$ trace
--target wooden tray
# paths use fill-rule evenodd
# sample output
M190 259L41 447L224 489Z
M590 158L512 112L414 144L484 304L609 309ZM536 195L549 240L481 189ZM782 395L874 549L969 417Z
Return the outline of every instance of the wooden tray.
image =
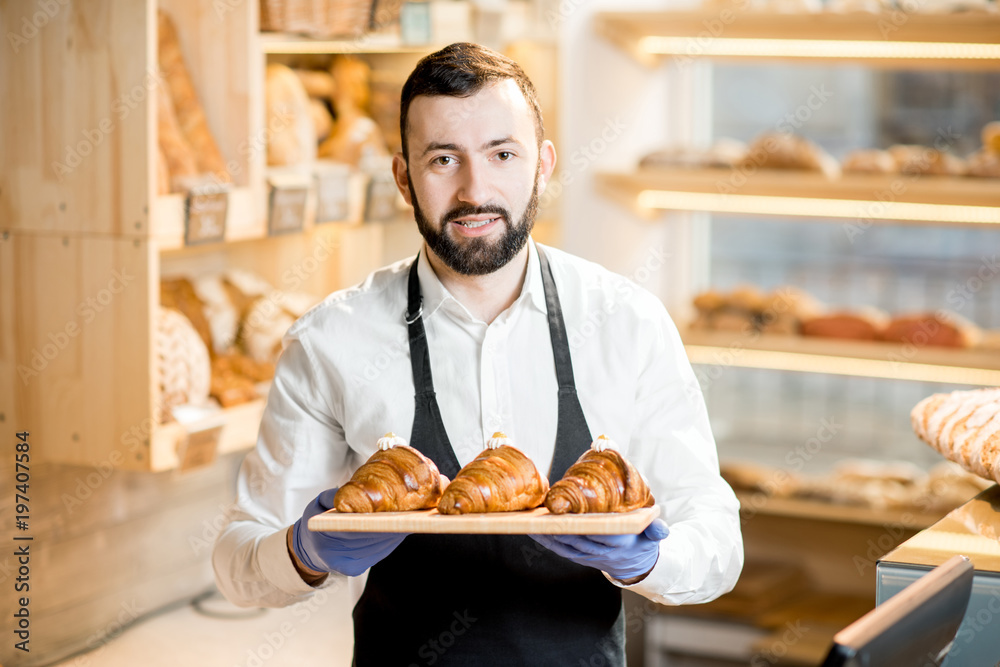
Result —
M461 515L442 515L435 509L406 512L356 513L339 513L335 509L313 517L308 522L308 528L313 531L342 532L364 532L460 534L578 534L600 535L641 533L661 512L656 505L626 513L553 515L544 507L526 511Z

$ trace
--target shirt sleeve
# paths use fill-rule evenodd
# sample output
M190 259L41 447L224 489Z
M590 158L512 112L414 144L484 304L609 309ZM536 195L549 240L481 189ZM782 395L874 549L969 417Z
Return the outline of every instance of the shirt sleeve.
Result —
M612 579L614 583L662 604L675 605L707 602L732 590L743 567L743 547L739 515L739 504L732 490L719 473L718 457L702 392L687 357L677 329L660 302L651 295L643 294L642 311L660 314L643 324L639 331L640 365L636 402L636 426L629 444L629 458L646 477L671 533L661 542L658 561L648 576L637 584L626 586Z
M307 340L293 332L301 330L293 326L283 341L284 350L278 362L263 414L256 447L248 453L238 473L236 500L228 516L229 521L215 542L212 559L217 586L229 601L240 606L283 607L308 597L317 590L304 582L295 569L286 547L286 529L301 517L304 507L321 492L342 482L347 476L349 451L339 419L335 415L339 394L331 373L321 373ZM327 578L326 586L335 581L340 586L342 577L334 573Z

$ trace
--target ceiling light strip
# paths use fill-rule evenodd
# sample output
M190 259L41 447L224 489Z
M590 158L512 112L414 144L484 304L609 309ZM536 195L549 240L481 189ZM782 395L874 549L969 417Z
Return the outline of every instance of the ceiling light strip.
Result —
M893 59L948 59L979 60L1000 59L1000 44L976 43L881 41L782 39L706 37L646 36L639 39L640 50L653 55L704 56L727 57L733 56L754 57Z
M861 200L690 192L665 190L641 190L636 201L640 207L651 209L708 211L712 212L769 215L813 216L865 220L900 220L924 222L947 222L971 224L1000 224L1000 207Z
M885 360L875 360L780 351L741 349L735 351L730 348L698 345L685 345L690 363L800 372L808 372L850 376L859 376L883 379L931 382L983 386L1000 386L1000 370L996 370Z

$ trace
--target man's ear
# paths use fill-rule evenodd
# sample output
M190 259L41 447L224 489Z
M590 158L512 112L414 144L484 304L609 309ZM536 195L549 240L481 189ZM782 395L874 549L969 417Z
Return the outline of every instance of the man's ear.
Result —
M554 171L557 159L557 157L554 145L550 140L544 140L541 145L539 151L539 159L540 163L539 172L539 182L538 184L539 194L542 194Z
M394 155L392 163L392 169L395 182L399 191L408 205L412 206L411 195L409 184L408 166L402 153L399 152Z

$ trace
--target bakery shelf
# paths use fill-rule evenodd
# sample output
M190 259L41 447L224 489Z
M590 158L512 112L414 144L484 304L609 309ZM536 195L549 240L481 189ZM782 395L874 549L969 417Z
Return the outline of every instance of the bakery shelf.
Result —
M704 331L687 329L682 332L682 337L691 363L789 371L807 372L901 380L984 386L1000 386L1000 350L986 349L963 350L935 347L914 347L882 342L854 341L836 339L787 335L750 335L733 331Z
M366 34L356 39L322 39L293 34L262 32L260 36L261 51L266 54L298 55L305 54L385 54L389 53L410 54L421 54L433 52L437 47L433 45L410 45L401 43L398 36L388 35Z
M669 12L603 12L595 17L597 30L641 62L652 65L669 56L685 61L695 58L754 60L799 60L809 62L859 62L870 66L978 70L1000 70L1000 14L980 12L945 14L921 14L898 11L879 14L858 12L779 13L734 9L713 11Z
M251 448L256 442L260 423L266 401L263 397L253 401L224 409L197 422L182 425L177 422L158 425L152 435L151 459L148 466L151 471L159 471L175 469L180 465L179 452L189 433L202 429L222 424L223 428L219 437L217 453L221 455L227 453Z
M708 168L659 167L626 172L605 172L597 175L598 184L612 197L647 214L660 210L689 210L723 213L849 219L861 224L896 222L924 224L1000 225L1000 179L898 174L846 174L832 180L819 173L761 169L744 173L738 169Z
M773 497L758 493L739 489L736 494L741 506L744 517L752 518L756 514L813 520L819 520L879 526L895 525L914 530L920 530L929 527L946 515L949 510L945 508L935 511L928 511L916 508L879 508L857 505L850 505L806 499Z
M237 241L266 236L266 221L260 217L261 207L253 190L245 187L239 187L229 191L226 221L226 232L225 241ZM154 237L160 250L173 250L185 247L185 197L181 194L160 195L154 200L151 215L151 223Z

